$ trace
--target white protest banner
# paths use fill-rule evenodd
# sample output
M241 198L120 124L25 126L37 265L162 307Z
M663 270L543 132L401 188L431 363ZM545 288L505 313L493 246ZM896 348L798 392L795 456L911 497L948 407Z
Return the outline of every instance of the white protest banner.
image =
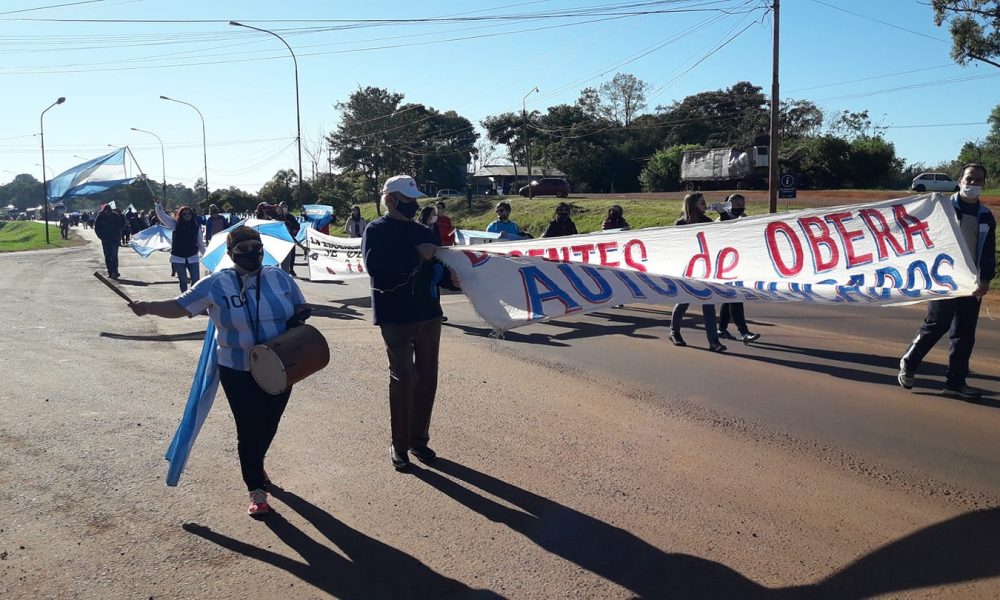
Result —
M479 314L495 328L503 330L536 321L628 303L652 304L793 301L836 303L894 304L971 294L977 283L971 255L962 240L949 198L934 194L860 205L763 216L720 223L586 235L476 246L476 250L442 249L437 256L461 276L463 288Z
M361 238L342 238L326 235L310 227L306 234L306 244L308 249L309 277L310 281L333 281L351 278L369 276L364 268L361 252Z

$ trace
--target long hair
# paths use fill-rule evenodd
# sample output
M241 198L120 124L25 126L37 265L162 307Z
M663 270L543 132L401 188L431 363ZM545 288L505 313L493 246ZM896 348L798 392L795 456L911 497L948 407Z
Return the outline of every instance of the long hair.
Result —
M420 223L426 226L431 226L430 218L434 215L436 209L432 206L426 206L421 209L419 220Z
M703 194L699 192L693 192L685 196L683 202L683 209L682 216L687 223L696 223L701 221L704 213L697 208L697 204L699 200L703 199Z
M181 205L175 212L174 217L176 224L175 231L184 231L190 229L197 229L199 225L195 217L192 209L185 205ZM183 211L188 211L192 213L192 219L189 221L185 221L182 217Z

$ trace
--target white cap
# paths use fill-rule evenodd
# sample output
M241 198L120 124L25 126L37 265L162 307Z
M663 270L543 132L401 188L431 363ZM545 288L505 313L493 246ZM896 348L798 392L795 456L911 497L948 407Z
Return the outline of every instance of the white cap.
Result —
M383 186L383 194L387 194L395 192L401 193L409 198L421 198L426 196L417 187L415 180L411 177L406 175L398 175L388 179Z

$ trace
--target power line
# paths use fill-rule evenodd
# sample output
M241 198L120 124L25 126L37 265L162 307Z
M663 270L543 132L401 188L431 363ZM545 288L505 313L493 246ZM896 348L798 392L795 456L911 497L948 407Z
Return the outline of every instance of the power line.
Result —
M50 9L55 8L59 8L78 5L98 3L106 1L107 0L83 0L81 1L71 2L53 5L44 6L32 8L21 9L10 11L0 12L0 15L16 14Z

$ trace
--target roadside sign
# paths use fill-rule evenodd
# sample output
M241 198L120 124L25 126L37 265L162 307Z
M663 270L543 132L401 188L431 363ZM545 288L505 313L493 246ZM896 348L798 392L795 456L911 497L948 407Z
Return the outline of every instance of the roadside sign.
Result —
M796 189L792 188L791 189L779 188L778 193L778 197L787 199L790 198L796 198Z
M779 188L795 188L795 179L793 175L789 174L782 174L779 179Z

